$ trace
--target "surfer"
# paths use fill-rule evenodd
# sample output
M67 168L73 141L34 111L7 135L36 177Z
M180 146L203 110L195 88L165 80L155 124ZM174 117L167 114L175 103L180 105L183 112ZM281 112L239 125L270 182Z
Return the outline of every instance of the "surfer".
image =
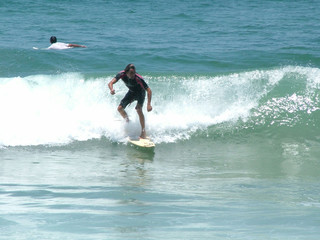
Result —
M57 38L54 36L53 35L50 39L51 46L48 47L48 49L62 50L72 48L78 47L85 48L87 47L83 45L74 44L71 44L59 42L57 42Z
M109 82L108 86L112 95L116 94L113 86L121 78L125 84L129 89L129 90L125 96L121 101L119 107L118 105L118 110L122 117L128 122L129 122L128 116L125 110L128 104L132 103L133 101L137 100L137 104L135 108L139 117L141 128L141 133L140 138L145 138L147 137L145 129L145 120L144 115L142 109L144 103L145 97L145 92L147 92L147 110L148 112L152 111L151 101L152 95L152 91L144 80L143 77L136 73L135 65L129 63L124 70L120 72Z

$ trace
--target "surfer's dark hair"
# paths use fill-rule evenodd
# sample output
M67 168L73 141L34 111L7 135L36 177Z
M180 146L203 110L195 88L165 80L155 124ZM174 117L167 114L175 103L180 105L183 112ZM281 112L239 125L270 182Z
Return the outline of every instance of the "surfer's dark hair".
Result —
M134 64L128 64L125 69L125 71L124 69L125 73L130 72L128 71L132 68L135 69L135 68Z
M50 43L56 43L57 42L57 38L55 36L51 36L50 41Z

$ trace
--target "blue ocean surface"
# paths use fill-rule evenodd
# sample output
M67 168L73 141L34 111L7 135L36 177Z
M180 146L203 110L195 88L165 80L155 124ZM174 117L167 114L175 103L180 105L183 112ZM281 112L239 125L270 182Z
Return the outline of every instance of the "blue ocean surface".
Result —
M23 240L46 239L63 240L142 239L319 239L320 235L320 92L320 2L311 0L245 1L181 0L174 1L128 0L72 0L34 1L5 0L0 2L0 209L0 239L19 239ZM140 126L133 102L127 109L131 122L125 123L116 109L128 88L120 81L114 85L116 95L110 95L107 83L129 63L134 63L139 74L143 77L153 91L152 101L153 111L147 112L144 105L147 133L157 146L150 150L135 147L127 142L128 135L140 135ZM50 36L56 36L59 42L81 44L87 47L62 50L48 50Z

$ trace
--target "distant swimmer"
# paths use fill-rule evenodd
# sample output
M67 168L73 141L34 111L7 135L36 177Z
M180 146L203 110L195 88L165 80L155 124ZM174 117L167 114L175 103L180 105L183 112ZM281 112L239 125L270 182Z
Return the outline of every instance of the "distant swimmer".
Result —
M73 48L86 48L86 46L82 45L75 44L71 44L59 42L57 42L57 38L54 36L53 35L50 39L51 46L49 47L48 48L48 49L61 50Z
M142 77L138 74L136 72L135 66L132 64L128 64L124 70L120 72L109 82L108 86L112 95L116 94L113 86L121 78L129 90L125 96L121 101L119 107L118 105L118 110L122 117L128 122L129 122L128 116L125 110L128 104L132 103L133 101L137 100L137 104L135 108L139 117L141 128L141 133L140 138L145 138L147 137L145 129L145 120L144 115L142 109L145 99L145 93L147 90L147 100L148 98L147 107L148 112L152 111L151 101L152 95L152 91Z

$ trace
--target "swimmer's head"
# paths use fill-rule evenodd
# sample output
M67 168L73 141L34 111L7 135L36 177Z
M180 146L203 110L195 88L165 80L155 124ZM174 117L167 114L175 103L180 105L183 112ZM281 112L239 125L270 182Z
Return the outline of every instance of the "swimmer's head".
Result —
M50 41L51 45L52 44L57 42L57 38L55 36L51 36Z

